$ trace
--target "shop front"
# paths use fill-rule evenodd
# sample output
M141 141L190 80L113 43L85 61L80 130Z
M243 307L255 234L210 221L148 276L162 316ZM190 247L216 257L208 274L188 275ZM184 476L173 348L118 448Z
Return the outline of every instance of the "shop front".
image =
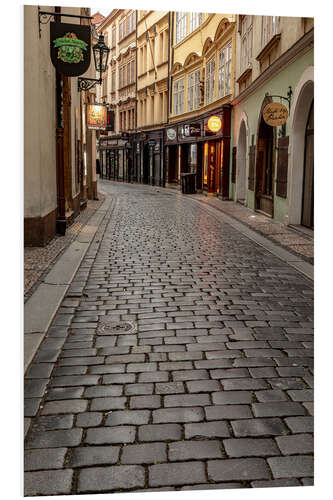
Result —
M229 171L231 106L224 106L210 112L190 120L175 124L165 129L164 138L165 148L166 184L170 187L179 187L182 173L196 173L196 190L217 195L225 199L229 199Z
M163 155L163 130L155 130L153 131L141 132L134 135L132 147L133 163L133 168L132 181L140 183L165 187L165 181Z
M131 143L127 137L117 136L100 137L99 146L101 173L101 178L125 182L131 182L131 175L132 171L131 164Z

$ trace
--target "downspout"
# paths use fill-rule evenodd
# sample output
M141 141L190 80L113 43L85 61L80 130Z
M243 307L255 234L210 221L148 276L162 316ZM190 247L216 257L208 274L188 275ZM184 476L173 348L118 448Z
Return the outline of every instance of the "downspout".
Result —
M56 75L56 155L57 201L58 206L56 224L56 231L58 234L65 235L66 229L65 202L64 170L64 135L63 112L63 80L61 75L57 70ZM61 16L54 16L55 22L60 23L61 21ZM61 7L55 7L55 12L61 14Z
M135 13L136 11L136 80L135 93L136 97L135 112L135 130L137 133L137 113L138 105L137 107L138 102L137 89L138 68L138 57L137 38L137 30L138 16L138 12L136 9Z

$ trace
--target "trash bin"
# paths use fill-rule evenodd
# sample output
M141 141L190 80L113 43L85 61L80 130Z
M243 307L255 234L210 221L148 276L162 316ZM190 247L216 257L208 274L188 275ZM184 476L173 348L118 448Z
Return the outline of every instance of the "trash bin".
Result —
M196 192L196 173L182 173L181 176L181 181L182 193L185 194L195 194Z

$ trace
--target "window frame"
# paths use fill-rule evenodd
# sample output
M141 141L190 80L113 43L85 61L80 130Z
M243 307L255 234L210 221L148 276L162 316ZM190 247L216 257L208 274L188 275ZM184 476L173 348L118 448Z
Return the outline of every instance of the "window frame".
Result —
M261 39L261 47L264 48L270 41L273 37L279 33L280 25L280 17L278 16L262 16L262 21L261 28L262 26Z
M231 93L232 54L232 41L229 41L219 52L218 56L219 60L218 73L218 99L223 98Z
M187 12L176 12L176 28L175 32L176 40L176 44L183 40L186 37L187 33Z
M189 33L191 33L201 25L202 23L203 14L200 12L190 12L189 15Z
M175 115L179 115L184 113L184 98L185 84L185 80L184 76L179 78L173 82L173 114Z
M242 74L246 69L250 67L253 54L253 15L243 15L240 21L241 25L240 30L241 42L240 47L241 45L240 62L240 70Z
M193 111L199 109L200 105L200 73L201 73L200 69L197 69L192 72L188 74L187 81L187 111Z
M210 104L214 101L215 91L215 55L207 62L206 67L206 79L205 77L206 83L206 104Z

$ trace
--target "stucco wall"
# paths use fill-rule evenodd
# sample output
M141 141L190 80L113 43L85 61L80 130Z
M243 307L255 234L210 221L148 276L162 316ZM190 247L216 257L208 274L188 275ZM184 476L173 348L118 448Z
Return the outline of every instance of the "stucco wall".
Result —
M24 217L42 217L54 210L57 205L56 180L55 95L55 70L50 59L49 38L49 25L41 25L41 39L39 36L37 6L24 6ZM53 7L41 7L41 10L53 10Z
M255 92L246 99L234 106L233 129L235 140L237 140L241 123L243 112L248 116L248 145L251 145L251 136L254 135L254 144L256 144L257 138L257 132L260 109L266 92L275 95L287 95L289 85L295 89L303 73L306 68L313 65L313 48L306 53L298 58L272 77L269 81L267 81ZM284 223L287 212L287 199L281 198L275 195L274 198L274 218ZM252 191L248 191L247 207L254 209L254 196ZM291 131L291 125L289 117L286 124L286 135L290 137ZM248 152L247 150L246 161L247 172L248 170ZM288 169L292 167L289 164ZM274 191L276 187L274 182Z

